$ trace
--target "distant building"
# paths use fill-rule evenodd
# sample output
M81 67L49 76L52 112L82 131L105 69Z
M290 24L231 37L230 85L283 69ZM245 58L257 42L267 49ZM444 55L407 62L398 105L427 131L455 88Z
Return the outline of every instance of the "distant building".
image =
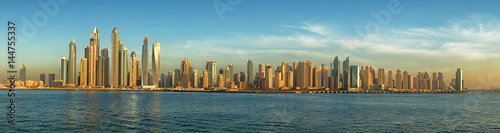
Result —
M460 91L464 90L463 84L462 73L462 69L458 68L457 67L455 82L455 90Z
M59 74L60 79L63 83L62 82L62 86L66 86L66 82L67 78L66 79L67 73L67 60L65 56L63 56L60 61L60 76Z
M41 73L43 74L40 74L40 81L42 81L45 85L47 83L45 79L46 77L45 73Z
M49 74L49 78L48 79L50 80L47 81L49 86L52 86L52 81L56 80L55 79L55 74Z
M152 76L153 80L153 84L152 85L156 87L160 87L158 85L159 81L160 61L160 42L153 42L152 51L152 68L153 72Z

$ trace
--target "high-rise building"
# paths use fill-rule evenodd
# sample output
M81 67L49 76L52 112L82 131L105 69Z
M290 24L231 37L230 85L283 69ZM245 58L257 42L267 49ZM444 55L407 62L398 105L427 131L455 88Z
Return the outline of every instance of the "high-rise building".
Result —
M193 70L191 77L191 86L194 88L198 88L198 74L197 70Z
M351 82L350 87L357 88L361 87L360 86L360 70L359 66L351 65L350 68L350 75L351 79L350 80Z
M348 57L344 60L343 65L343 83L342 81L343 88L348 88L350 86L349 83L350 82L349 79L350 79L349 70L350 69L349 66L349 57Z
M104 58L101 56L100 55L97 61L97 78L96 82L97 86L103 86L103 72Z
M439 89L439 85L440 86L437 77L438 79L437 74L435 71L432 75L432 81L433 89Z
M23 67L20 71L20 80L22 81L26 81L26 68L24 64L23 63Z
M409 89L408 85L409 87L409 84L408 79L409 81L408 77L408 73L409 72L405 71L403 73L403 80L402 85L403 89Z
M265 73L265 64L259 64L259 72L257 76L258 77L259 77L257 81L260 83L258 84L261 89L265 88L265 80L264 80L266 76Z
M180 77L181 75L180 86L182 86L184 88L191 88L191 78L190 63L187 59L183 59L181 63L181 73Z
M152 61L153 77L153 86L158 87L159 78L160 64L160 42L153 42L152 53Z
M464 90L463 87L464 89L463 84L462 73L462 69L458 68L457 67L455 82L455 90L460 91Z
M395 80L396 84L396 88L398 89L402 89L402 76L401 71L399 68L397 71L396 78L396 82Z
M137 73L138 75L137 70L138 70L137 68L138 66L136 62L137 62L137 56L135 52L133 52L135 51L131 52L130 57L130 61L129 78L129 86L132 87L137 86L137 76L138 78Z
M229 75L233 75L234 73L234 66L231 64L227 66L229 69ZM235 82L236 85L236 81L235 81L233 76L230 76L230 81Z
M408 89L414 89L413 85L414 87L413 75L408 75L407 80L408 78L408 85L407 83Z
M119 61L120 43L118 30L115 26L112 32L111 45L111 53L112 51L111 60L111 73L109 77L110 77L110 86L118 86L119 84L119 70L120 66ZM146 73L148 69L144 69L145 71Z
M45 73L41 73L43 74L40 74L40 81L42 81L45 85L49 85L48 84L45 79L46 77Z
M251 84L253 83L252 79L253 81L253 64L252 60L248 60L247 65L247 83Z
M386 86L386 83L385 70L384 68L379 68L378 71L379 75L378 73L378 84L382 84L382 85Z
M281 72L280 72L281 74L280 79L282 80L283 84L282 86L287 86L288 88L289 84L288 81L289 75L287 75L288 70L289 72L289 67L288 62L284 61L286 62L282 62L281 68Z
M164 87L172 87L173 85L174 79L173 81L174 75L175 73L172 71L168 71L167 73L166 86Z
M305 89L306 87L306 64L302 61L298 63L297 68L297 78L296 76L297 80L297 84L298 85L295 85L301 89Z
M146 70L149 70L148 61L149 54L148 51L148 37L145 37L144 40L142 52L142 61L141 59L142 67L142 82L141 86L146 86L150 85L148 83L148 71Z
M204 88L208 88L209 87L208 76L209 78L208 74L208 70L204 70L203 73L203 80L202 87Z
M293 80L292 86L293 86L297 87L297 83L298 71L298 62L294 62L292 66L293 76L290 76L294 78L290 78Z
M388 73L387 88L395 88L394 85L394 83L393 74L391 70L389 70Z
M119 64L120 62L119 77L119 85L117 86L128 86L127 82L128 83L129 82L128 77L128 69L129 71L128 64L128 51L126 47L122 46L121 48L119 58L120 56Z
M52 84L52 83L55 79L55 74L49 74L49 78L48 79L50 80L47 81L50 87Z
M313 69L313 87L321 87L322 83L322 74L321 70L322 70L321 66L315 66Z
M69 45L68 68L68 78L67 83L70 84L76 84L76 45L74 39L73 37L73 39Z
M217 81L216 83L218 77L217 77L218 75L216 71L216 62L214 61L207 61L205 70L206 69L208 73L208 86L210 87L214 87L218 86L216 85Z
M99 32L97 27L95 27L95 28L92 34L93 34L95 38L96 52L96 56L99 56L100 44L100 37Z
M62 79L62 86L66 86L67 76L66 78L67 74L67 60L65 56L63 56L60 61L60 74L59 76L61 81Z
M308 61L305 62L306 68L305 66L306 70L305 68L306 73L305 71L306 75L305 73L306 84L306 88L308 87L312 87L313 83L313 67L314 67L312 62L308 60Z
M329 78L327 77L331 76L329 74L329 69L327 65L326 64L322 64L322 66L323 70L322 68L321 86L324 88L329 88L329 79L328 81Z
M89 58L87 59L88 63L88 72L87 76L88 80L88 86L96 86L96 74L97 68L96 70L97 64L96 66L97 58L97 40L95 36L95 34L91 34L89 46L88 48L89 52Z
M101 50L101 55L103 58L102 71L102 75L103 79L102 80L103 86L109 86L110 84L109 74L110 66L110 62L109 53L107 48L105 48Z
M87 58L81 58L80 67L80 83L79 85L83 87L83 86L87 86L88 84L87 79L88 79L87 77L88 71L87 67L88 69L87 64L88 66L87 62L88 64ZM50 80L50 76L49 74L49 78Z
M175 69L174 72L175 72L174 75L174 87L173 85L174 88L181 85L179 83L181 76L181 70L179 69Z
M265 74L265 88L268 89L272 88L273 86L273 81L272 66L269 64L266 65Z
M279 88L283 87L282 71L282 66L278 66L276 71L275 71L274 86L276 90L281 89ZM236 73L235 76L237 76Z
M333 89L338 90L341 88L340 83L341 82L340 79L341 78L340 75L340 62L337 55L336 57L335 55L335 59L333 61L332 74L334 83L333 84Z

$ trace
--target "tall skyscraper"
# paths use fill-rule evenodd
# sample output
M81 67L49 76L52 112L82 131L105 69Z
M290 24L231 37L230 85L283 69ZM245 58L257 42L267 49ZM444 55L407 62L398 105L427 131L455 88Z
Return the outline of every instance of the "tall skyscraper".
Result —
M80 67L80 86L86 86L88 85L87 82L88 84L87 79L88 79L87 76L88 72L87 67L88 69L87 65L88 61L87 62L87 58L81 58ZM50 75L49 76L50 78Z
M234 66L231 64L229 65L228 66L230 73L230 75L233 75L234 73ZM230 81L231 81L235 82L236 85L236 82L237 81L235 81L233 76L230 76Z
M313 69L313 87L321 87L322 83L322 74L321 70L322 70L321 66L315 66Z
M350 80L351 82L350 87L357 88L361 87L360 86L360 68L359 66L351 65L350 68L350 75L351 79Z
M306 67L305 72L306 70L305 74L306 73L305 77L306 81L306 88L308 87L312 87L313 83L313 64L312 62L308 60L308 61L305 62Z
M321 80L322 85L320 85L324 88L329 88L329 80L328 80L330 75L329 74L329 69L327 65L326 64L322 64L322 69L323 67L322 72L322 82Z
M149 71L148 64L148 59L149 55L148 50L148 37L145 37L144 40L142 52L142 61L141 59L142 67L142 82L141 86L146 86L150 85L148 83L148 69Z
M214 61L207 61L206 65L206 69L208 73L208 86L211 87L216 87L216 83L217 79L215 78L218 78L218 75L216 71L216 62Z
M96 26L92 34L94 35L95 39L96 51L96 55L99 56L100 44L100 37L99 32L97 27Z
M134 52L133 51L130 55L130 61L129 78L129 86L132 87L137 86L137 69L138 71L137 67L138 67L136 63L137 61L136 53ZM164 87L166 87L165 85Z
M253 65L252 60L249 59L247 63L247 83L251 84L253 83L252 79L253 81Z
M338 56L335 56L335 58L333 62L334 66L333 64L332 71L333 69L332 74L334 83L332 84L334 85L333 89L337 90L341 87L340 84L340 61L338 60Z
M202 87L204 88L208 88L209 87L208 76L209 78L208 74L208 70L204 70L203 73L203 78Z
M413 75L408 75L408 79L407 77L408 81L408 86L407 84L408 88L409 89L414 89L413 85L414 87Z
M73 37L73 39L69 45L68 68L68 79L67 83L76 85L76 45L74 39Z
M185 88L191 88L191 80L190 63L187 59L183 59L181 63L181 75L180 86L184 87Z
M389 70L388 73L387 88L394 88L393 74L391 70Z
M350 82L349 79L350 79L349 70L350 69L349 66L349 57L347 57L343 63L343 83L342 81L343 88L348 88L350 86L349 83Z
M379 68L378 71L378 84L383 84L381 85L387 86L386 82L385 69L383 68Z
M457 67L455 82L455 90L460 91L464 90L463 84L462 73L462 69L458 68Z
M159 80L160 62L160 42L153 42L152 50L152 60L153 78L153 86L158 87Z
M402 76L401 71L399 68L397 71L396 78L396 82L395 80L396 84L396 88L398 89L402 89Z
M269 64L266 65L265 74L265 88L268 89L272 88L273 86L273 81L272 66Z
M103 86L109 86L110 84L109 73L110 68L109 67L110 63L110 59L108 53L109 53L107 48L105 48L101 50L101 55L103 58L102 71L102 75L103 79L102 80Z
M96 71L97 54L97 50L96 46L97 44L95 34L92 34L89 41L90 41L89 46L89 57L87 61L88 61L88 76L87 74L88 82L88 86L96 86Z
M96 82L97 86L104 86L103 83L103 72L104 58L101 56L100 55L97 61L97 76L96 80L97 78Z
M174 88L178 86L180 86L179 81L180 81L181 73L180 69L175 69L174 72L175 70L174 77Z
M66 78L67 74L67 60L65 56L63 56L60 61L60 80L62 80L62 86L66 86L67 76Z
M20 71L20 80L22 81L26 81L26 68L24 64L23 63L23 67Z
M112 51L111 60L111 73L109 77L110 77L110 86L118 86L119 84L119 67L120 69L119 58L120 46L119 33L117 28L115 26L112 32L111 45L111 53ZM148 68L144 69L143 67L144 72L147 73ZM147 56L146 57L147 59ZM144 75L143 76L144 78ZM146 81L147 83L147 80Z
M41 73L43 74L40 74L40 81L41 81L45 84L43 85L48 85L48 84L45 79L46 79L46 77L45 73Z
M128 77L128 69L129 71L128 64L128 51L126 47L122 46L121 48L119 58L120 56L119 64L120 62L119 77L119 86L128 86L127 82L128 83L129 82Z
M198 74L197 70L193 70L191 77L191 84L193 88L198 88Z
M287 75L288 70L289 72L289 67L288 62L284 61L286 62L282 62L281 68L281 72L280 72L281 74L280 79L282 80L283 84L283 86L287 86L288 88L289 84L288 81L289 75Z

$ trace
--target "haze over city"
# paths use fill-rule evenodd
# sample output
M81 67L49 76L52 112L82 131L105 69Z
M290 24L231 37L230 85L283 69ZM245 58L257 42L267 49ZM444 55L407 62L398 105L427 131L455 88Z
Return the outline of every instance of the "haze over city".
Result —
M147 36L151 42L156 41L161 42L160 72L164 73L180 68L182 59L187 58L195 70L204 70L202 62L217 61L217 70L233 63L235 72L246 72L247 58L254 62L254 72L258 71L257 64L281 65L282 61L294 62L311 60L315 66L324 63L328 65L336 54L342 60L349 56L351 65L367 65L394 71L401 69L415 76L418 71L443 72L445 83L450 83L457 68L463 69L465 88L474 89L497 85L494 81L500 78L498 69L500 56L496 51L500 50L498 46L500 42L500 21L496 15L490 12L498 12L498 1L484 1L480 7L465 1L436 1L431 5L424 1L399 1L399 12L391 13L387 4L394 1L380 2L367 1L360 4L356 1L324 1L312 3L305 1L244 1L231 7L233 11L228 11L220 15L214 7L214 1L154 1L119 4L107 1L99 2L70 1L66 4L60 5L53 17L49 15L47 23L35 27L37 31L29 38L19 26L19 36L24 36L28 40L16 45L17 65L19 69L25 64L27 69L27 80L38 80L41 73L58 73L59 61L62 56L68 56L69 43L74 35L76 46L76 60L84 57L83 49L89 45L89 39L94 27L100 28L100 48L111 48L111 32L115 26L120 30L120 39L130 52L135 51L140 58L143 39ZM45 10L35 2L18 2L6 1L10 6L0 8L2 12L13 11L0 19L5 22L12 19L21 25L26 25L24 19L32 22L34 14ZM381 28L367 33L365 27L377 23ZM388 10L390 17L376 15ZM455 3L451 7L441 8L451 2ZM2 54L0 58L6 59L7 54ZM2 71L6 71L8 67L2 67ZM7 36L3 31L0 36ZM6 73L1 73L3 78Z

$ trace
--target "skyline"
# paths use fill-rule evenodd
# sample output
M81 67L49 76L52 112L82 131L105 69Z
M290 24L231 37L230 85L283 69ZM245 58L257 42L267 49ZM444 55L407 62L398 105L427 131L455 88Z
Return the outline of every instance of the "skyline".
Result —
M336 55L342 58L349 56L354 59L349 63L360 66L367 65L394 71L398 69L406 70L414 76L417 71L442 72L445 76L445 82L449 83L455 72L455 68L462 68L464 72L465 88L475 88L480 85L479 76L486 78L493 72L492 79L498 79L500 71L495 69L500 63L491 61L500 57L496 52L500 48L494 45L500 42L496 37L500 35L500 24L496 15L490 14L494 8L487 8L497 4L483 4L485 9L473 8L473 4L465 10L448 17L439 18L431 15L430 22L410 22L412 17L421 18L427 18L431 11L444 14L438 10L432 10L420 12L411 9L419 6L413 3L427 3L420 1L401 1L401 6L405 9L400 14L392 15L391 22L378 33L371 34L353 46L349 39L354 38L356 32L352 27L363 26L368 22L375 20L370 14L371 10L377 11L386 9L387 1L381 2L366 2L374 5L355 4L350 2L341 3L325 1L307 4L323 5L310 10L314 12L327 11L338 4L353 7L361 6L357 12L346 13L357 17L350 17L357 19L349 21L341 19L342 13L333 13L313 14L292 12L288 19L280 20L284 18L271 19L269 23L263 22L267 17L275 15L277 16L291 12L289 8L296 7L303 1L286 3L282 12L267 10L270 15L256 16L248 16L251 9L257 10L261 4L266 9L275 6L276 2L244 1L239 5L234 7L234 11L225 13L222 22L213 8L212 1L189 5L183 2L175 3L181 7L174 8L190 7L194 13L186 13L173 18L181 18L178 22L162 21L168 19L168 15L161 15L153 12L153 7L145 11L135 10L139 14L149 12L150 21L161 21L167 24L150 22L132 23L143 17L131 17L117 16L103 15L91 20L84 17L78 19L78 11L67 11L74 6L82 8L90 5L71 0L68 4L61 5L57 14L49 20L46 26L39 28L39 33L35 37L30 39L31 44L23 44L17 45L17 70L22 63L28 65L27 80L36 80L41 73L52 73L57 74L60 57L68 55L68 42L75 36L77 63L83 56L83 48L88 45L88 35L95 26L101 29L101 48L111 49L111 30L114 24L121 29L121 39L130 52L135 51L139 56L143 36L148 36L151 40L162 42L160 58L160 73L166 73L178 68L183 58L188 58L195 70L204 70L201 62L210 61L216 61L219 66L216 70L230 64L234 65L234 72L246 72L246 64L248 57L256 64L270 64L274 67L280 65L284 61L290 62L311 60L315 66L322 63L329 64L331 59ZM13 17L8 16L4 20L8 18L16 20L19 24L23 24L20 16L29 16L42 9L38 7L37 2L31 2L33 9L19 12ZM457 7L448 7L452 10L471 3L453 1ZM247 23L239 24L237 23L259 17L256 24ZM189 17L201 12L207 12L207 17ZM108 19L97 21L105 16L118 20L99 23ZM205 23L194 24L188 20L197 20ZM207 6L196 10L191 6ZM37 56L37 60L29 60L29 56ZM188 28L188 24L181 23L190 23L194 28ZM15 6L0 9L11 9L17 7ZM111 3L103 2L103 7ZM126 7L131 5L123 4L117 4ZM167 25L173 22L180 25ZM416 12L421 15L409 15ZM286 20L295 20L290 22L282 22ZM164 17L153 18L155 15ZM337 16L332 19L327 16ZM30 5L21 5L25 8ZM293 15L300 16L294 19ZM76 23L71 22L84 21Z

